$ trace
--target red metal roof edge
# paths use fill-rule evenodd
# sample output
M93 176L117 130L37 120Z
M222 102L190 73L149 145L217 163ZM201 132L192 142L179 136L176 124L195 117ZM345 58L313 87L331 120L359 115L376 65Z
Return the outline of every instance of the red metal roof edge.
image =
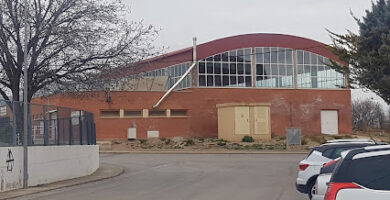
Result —
M200 60L216 54L235 49L257 47L280 47L305 50L331 59L346 65L348 64L342 61L328 49L329 45L310 39L298 36L284 34L268 33L250 33L252 34L247 34L231 36L218 39L207 42L197 45L197 53L198 57L197 60ZM185 62L192 62L192 46L187 48L181 49L159 56L144 60L142 63L146 65L139 70L139 72L149 71Z

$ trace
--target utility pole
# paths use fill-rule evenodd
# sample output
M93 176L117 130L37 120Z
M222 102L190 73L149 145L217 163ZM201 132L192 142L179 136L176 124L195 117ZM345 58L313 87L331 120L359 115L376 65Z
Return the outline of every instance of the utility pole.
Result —
M28 19L29 11L29 5L27 0L24 0L25 9L24 12L24 26L25 30L24 43L24 59L23 64L24 70L23 68L24 78L24 93L23 91L24 102L23 106L24 110L24 132L23 147L24 151L23 180L23 188L27 189L28 185L28 106L28 61L27 63L28 55L28 51L29 23Z

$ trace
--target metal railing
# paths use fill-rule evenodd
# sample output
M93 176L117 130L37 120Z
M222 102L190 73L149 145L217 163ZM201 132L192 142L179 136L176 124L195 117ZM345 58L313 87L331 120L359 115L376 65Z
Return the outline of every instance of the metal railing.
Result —
M93 113L87 112L83 110L46 105L34 104L28 104L29 115L28 126L28 142L29 146L68 145L92 145L96 144L96 130ZM24 106L23 102L10 101L0 100L0 146L21 146L23 143L23 106Z

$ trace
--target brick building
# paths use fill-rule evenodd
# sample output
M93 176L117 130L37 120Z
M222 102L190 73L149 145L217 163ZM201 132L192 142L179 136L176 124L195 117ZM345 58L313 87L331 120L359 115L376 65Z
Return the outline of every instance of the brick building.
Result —
M147 131L158 131L159 137L171 137L175 136L194 137L218 137L218 112L217 105L224 104L260 104L268 105L269 118L264 121L269 122L269 131L278 135L285 135L288 127L300 127L303 134L335 134L352 132L351 90L345 87L346 81L343 74L337 72L326 65L331 60L342 63L324 44L312 40L294 36L277 34L247 34L220 39L197 45L197 54L196 65L193 69L176 88L157 108L153 108L169 88L173 86L184 73L188 70L193 62L193 48L188 48L147 60L137 72L138 76L109 92L87 92L83 95L78 97L71 95L58 95L43 97L33 101L55 105L83 109L94 113L98 139L126 138L128 129L135 123L137 128L137 138L147 138ZM256 118L252 123L265 120Z

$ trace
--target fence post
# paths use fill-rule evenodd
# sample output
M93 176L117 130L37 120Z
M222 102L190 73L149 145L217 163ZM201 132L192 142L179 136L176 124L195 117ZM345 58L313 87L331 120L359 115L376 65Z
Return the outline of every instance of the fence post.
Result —
M17 134L16 136L17 132L16 128L17 130L16 118L15 105L15 101L12 100L12 109L13 125L12 136L12 140L13 146L16 146L17 144Z
M43 119L44 123L43 122L44 130L44 146L47 146L48 144L48 128L47 124L46 115L47 109L46 111L46 106L42 106L43 115Z
M72 117L70 117L69 120L69 145L72 145L73 143L73 130L72 121Z
M31 147L34 143L34 142L32 138L32 130L33 126L32 123L31 108L31 103L28 103L27 106L28 112L27 110L28 116L28 121L27 126L28 124L28 130L27 134L28 138L28 143Z
M83 145L83 129L82 124L83 126L82 122L82 118L81 116L82 112L80 109L79 114L79 139L80 145Z
M57 108L56 124L57 128L56 126L57 135L56 133L57 137L56 139L58 140L56 141L58 146L59 144L60 146L60 122L59 113L59 109L57 106L56 110Z
M91 135L90 131L91 133L91 126L90 128L91 124L89 118L89 113L85 115L86 128L87 134L86 136L87 140L87 144L90 145L91 145L91 138L90 133Z
M92 134L93 134L92 138L93 142L93 145L96 145L96 126L94 122L92 125L93 129L91 130L93 130Z

